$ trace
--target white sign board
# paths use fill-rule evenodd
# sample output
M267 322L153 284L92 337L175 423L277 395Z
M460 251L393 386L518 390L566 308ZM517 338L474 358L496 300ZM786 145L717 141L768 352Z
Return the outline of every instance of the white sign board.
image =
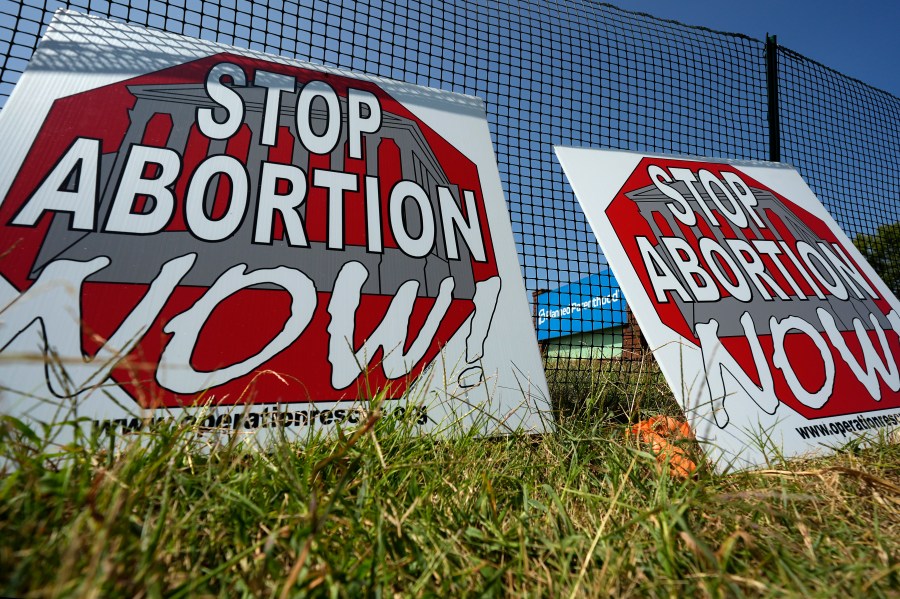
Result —
M617 151L556 148L557 155L666 379L700 439L720 470L764 464L769 449L795 456L838 445L863 434L892 429L900 422L900 305L793 168L779 164L668 157Z
M44 422L71 411L105 431L138 431L154 418L196 418L203 404L203 423L224 430L250 432L276 428L305 437L310 430L358 424L368 408L360 401L383 393L388 414L413 408L421 431L477 421L484 433L543 429L548 395L482 102L478 99L327 68L67 12L59 12L0 116L0 276L0 372L2 411Z

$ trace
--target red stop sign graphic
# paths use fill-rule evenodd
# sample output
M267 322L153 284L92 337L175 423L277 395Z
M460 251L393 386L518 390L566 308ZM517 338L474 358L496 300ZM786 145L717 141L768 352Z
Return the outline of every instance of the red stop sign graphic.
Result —
M730 165L645 157L605 211L662 323L693 344L703 347L698 330L713 325L718 338L746 375L759 389L770 383L778 400L810 419L900 406L900 395L896 372L900 341L892 328L891 307L826 222ZM754 361L754 345L765 355L765 363ZM720 376L720 372L707 372L707 377Z
M111 375L142 407L189 406L213 397L224 405L245 401L290 403L360 398L388 386L390 397L400 396L473 313L475 288L498 274L477 167L413 113L372 82L229 54L220 54L56 100L0 208L0 233L8 250L0 258L0 272L21 291L29 290L47 266L61 259L83 262L105 255L110 264L87 278L81 288L81 346L89 359L134 311L165 264L193 254L193 263L137 343ZM250 372L214 386L201 396L169 390L160 382L156 366L177 332L166 328L173 318L191 310L228 271L241 264L246 274L282 268L297 270L309 280L315 295L301 300L315 307L301 335ZM282 330L297 305L287 289L262 281L227 294L197 323L178 322L181 328L200 328L189 353L190 371L212 374L259 355ZM352 318L353 339L344 340L354 352L379 328L395 297L413 281L416 291L400 346L386 351L409 352L445 291L440 284L452 280L452 297L432 335L402 376L384 370L385 347L364 356L366 373L336 389L329 352L329 327L338 312ZM27 206L56 175L60 192L76 194L87 186L97 189L94 223L59 206L29 217ZM357 261L367 273L355 311L343 307L333 291L343 267ZM173 201L167 222L157 230L129 230L118 223L148 221L151 214L166 214L169 194ZM141 182L128 211L113 207L126 180ZM96 164L76 152L79 148L98 148ZM457 220L447 218L448 201L456 206Z

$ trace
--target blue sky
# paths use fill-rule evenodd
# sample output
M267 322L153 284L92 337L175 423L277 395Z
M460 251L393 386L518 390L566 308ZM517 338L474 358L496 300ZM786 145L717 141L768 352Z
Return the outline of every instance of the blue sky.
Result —
M558 39L559 25L540 22L554 6L577 16L578 2L540 2L539 10L519 13L516 1L504 2L499 11L511 24L523 22L523 35L511 35L490 26L490 0L437 3L439 15L410 9L419 2L371 0L354 4L347 0L285 2L289 11L300 13L285 19L276 10L268 13L272 23L255 16L267 3L257 0L251 23L250 0L209 0L205 12L198 0L169 0L169 23L159 2L151 2L150 24L182 32L181 20L189 23L183 33L213 39L217 14L224 5L239 7L218 41L479 96L487 101L497 142L499 168L511 200L517 202L514 217L529 287L557 287L598 269L595 238L580 215L552 152L552 143L758 160L769 156L764 106L764 71L759 60L754 71L732 61L759 59L757 45L750 44L721 64L702 60L703 81L715 81L716 68L735 68L747 85L758 85L749 112L739 100L728 105L723 114L709 98L693 93L691 78L633 78L628 51L606 55L602 66L590 53L613 47L623 37L649 48L649 39L658 38L657 52L670 52L672 40L692 39L683 32L667 37L658 28L634 22L618 36L614 19L601 21L608 41L594 39L597 22L580 22L577 18L566 23L578 30L579 44ZM779 43L852 77L900 97L900 0L606 0L622 8L763 40L767 32L779 35ZM898 126L883 106L875 128L867 117L838 112L841 122L808 113L816 110L816 93L803 97L810 100L795 111L803 122L804 164L796 152L784 157L798 166L830 208L843 211L840 222L848 232L873 231L875 226L898 220L897 178L879 178L867 171L896 154ZM0 105L29 55L37 30L61 0L0 0L0 54L11 55L0 91ZM146 6L147 0L77 0L75 4L122 17L126 1ZM848 199L861 197L880 202L878 212L850 210ZM543 78L555 76L560 88L545 96ZM659 104L671 120L657 122L653 110ZM500 72L480 71L495 57ZM520 81L508 73L517 72L520 67L530 71ZM789 111L782 109L782 127L790 126ZM14 39L13 15L23 15ZM554 202L567 202L564 212L553 209ZM691 51L708 51L716 46L690 47ZM682 52L679 64L695 55ZM719 134L719 127L731 126L727 134Z
M658 17L678 20L689 25L699 25L723 31L736 32L763 40L767 32L776 34L780 44L837 70L898 96L900 89L900 0L634 0L607 0L612 4L630 10L646 12Z

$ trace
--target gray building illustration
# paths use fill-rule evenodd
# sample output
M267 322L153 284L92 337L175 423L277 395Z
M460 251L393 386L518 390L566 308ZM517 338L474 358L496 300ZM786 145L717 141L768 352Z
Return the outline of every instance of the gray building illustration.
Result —
M424 258L411 258L397 248L385 247L383 253L369 253L364 246L346 246L344 251L327 250L325 241L310 242L310 247L290 247L287 239L273 240L272 245L252 245L261 164L268 159L269 147L260 143L266 88L248 86L234 87L245 103L245 122L252 134L245 163L249 176L248 210L238 230L230 238L212 243L199 240L188 231L165 231L144 235L125 235L116 233L69 231L67 215L56 215L30 274L35 279L46 264L57 259L85 261L103 255L115 256L111 264L89 280L123 283L150 283L165 262L190 252L198 253L197 262L181 284L208 287L229 267L243 263L251 270L284 266L298 269L311 278L320 292L330 292L341 266L352 259L365 265L370 274L362 293L392 295L405 281L420 281L419 296L436 297L442 279L454 277L454 298L472 299L475 289L470 252L460 236L459 243L460 260L448 260L441 226L436 226L436 241L431 253ZM130 125L118 151L101 155L98 223L105 223L131 145L142 144L148 124L158 115L168 115L173 125L165 146L184 156L199 107L218 107L208 96L202 84L133 85L128 88L137 100L129 113ZM366 175L379 176L379 147L389 139L399 148L399 170L403 179L415 181L426 191L439 224L438 186L448 186L459 206L461 191L452 184L415 120L384 111L380 131L365 136ZM342 109L341 139L330 156L330 170L343 170L347 133L347 98L340 98ZM295 118L297 93L283 93L278 126L287 127L297 137ZM415 237L421 233L421 219L412 201L405 204L409 235ZM299 142L295 142L291 162L309 174L310 154ZM227 140L210 140L207 156L226 153ZM206 191L206 214L210 215L217 192L216 178ZM311 118L313 128L325 128L326 112L313 110ZM297 209L305 223L308 201Z

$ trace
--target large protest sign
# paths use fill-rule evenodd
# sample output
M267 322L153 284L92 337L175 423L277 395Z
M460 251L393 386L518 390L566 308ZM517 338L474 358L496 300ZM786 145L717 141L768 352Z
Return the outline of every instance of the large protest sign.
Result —
M557 154L606 256L673 392L720 469L764 463L769 448L792 456L840 444L858 435L893 429L900 421L900 303L867 263L793 168L773 163L732 162L658 156L616 151L557 148Z
M160 411L190 417L200 403L216 406L205 422L237 431L276 427L298 431L358 422L363 409L355 401L384 394L392 411L414 401L423 428L447 425L463 414L489 432L517 429L541 430L547 392L482 103L479 99L345 72L67 12L59 12L0 116L0 275L0 374L3 412L49 421L67 404L100 427L130 431ZM251 401L254 409L227 409Z

